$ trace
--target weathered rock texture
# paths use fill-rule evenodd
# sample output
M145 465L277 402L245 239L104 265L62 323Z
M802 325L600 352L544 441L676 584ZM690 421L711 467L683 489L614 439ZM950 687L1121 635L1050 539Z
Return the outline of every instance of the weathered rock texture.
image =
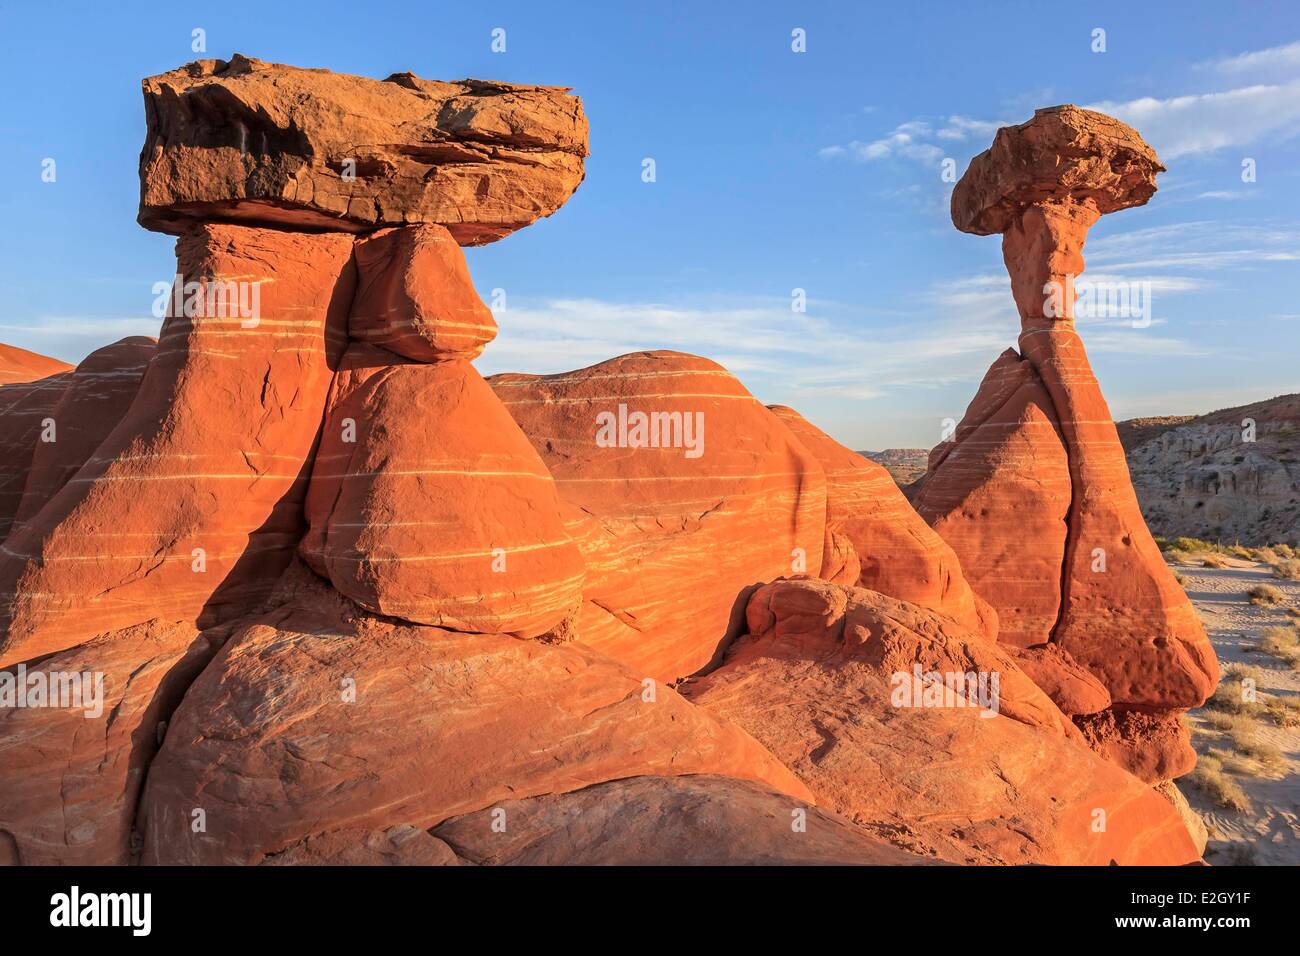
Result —
M316 443L332 373L344 343L347 313L354 286L350 236L336 233L311 235L229 225L209 225L178 239L177 270L187 281L260 283L260 314L255 321L217 314L168 314L157 350L127 415L80 470L30 521L8 539L0 559L0 665L70 648L93 635L156 619L213 623L243 614L268 593L293 553L303 530L302 505L310 456Z
M721 667L683 687L686 698L744 727L809 786L819 804L916 853L958 863L1183 864L1199 856L1176 810L1162 796L1083 746L1068 721L1003 651L938 615L870 592L805 579L767 585L751 596L747 611L749 633L731 647ZM1001 673L1001 710L993 717L973 706L897 706L895 674L908 678L917 663L926 671Z
M0 542L4 541L10 533L21 503L34 456L72 374L70 369L30 381L18 381L0 386L0 420L4 422L0 432Z
M190 689L173 716L162 748L150 768L141 810L145 863L256 863L314 835L346 828L381 829L405 823L425 830L458 815L495 807L502 801L573 790L630 776L707 773L759 780L799 801L811 800L808 790L747 734L688 704L667 686L647 687L640 677L588 648L396 624L359 612L303 571L297 598L238 631ZM191 827L194 809L206 811L206 833Z
M1032 365L1010 349L994 363L953 436L931 451L931 474L912 495L916 511L951 545L972 588L996 606L999 639L1011 645L1028 646L1049 641L1059 617L1062 597L1061 577L1072 491L1068 458L1055 417L1054 407Z
M80 469L121 420L134 399L144 372L156 351L157 343L152 337L136 336L126 338L93 352L77 366L69 378L58 403L49 416L54 425L50 440L37 442L15 521L20 524L32 518Z
M705 358L664 351L629 354L582 370L549 376L497 375L488 380L554 476L561 497L574 507L572 533L586 560L587 577L576 629L583 642L649 676L668 681L690 674L711 662L740 621L744 590L797 570L820 571L824 541L826 478L820 463L729 372ZM661 447L600 446L596 439L602 413L618 417L619 411L674 416L678 425L702 423L700 454L692 458L683 443L666 439Z
M143 81L148 134L140 161L141 191L139 222L150 229L179 233L190 221L220 219L291 228L362 231L421 222L443 224L462 246L493 241L556 211L582 182L588 129L580 100L561 88L479 81L439 82L400 72L383 81L276 64L236 55L230 60L201 60Z
M928 861L867 834L836 814L802 804L759 783L711 775L632 777L562 794L507 801L495 809L504 812L505 830L493 827L494 811L484 811L448 820L432 831L461 857L480 865L643 865L648 861L661 865L912 865ZM796 827L794 813L802 811L802 827Z
M974 587L1011 621L1008 636L1026 645L1049 639L1102 680L1117 710L1164 714L1200 704L1217 685L1218 666L1192 605L1169 571L1142 519L1118 435L1074 325L1074 280L1084 269L1082 251L1088 228L1103 214L1145 203L1155 191L1155 176L1165 168L1133 129L1101 114L1066 106L1038 111L1028 123L999 130L992 148L974 158L952 196L952 219L959 229L977 234L1003 233L1003 255L1021 319L1020 351L1001 357L983 383L951 447L937 450L915 501L934 527L951 528L954 547L963 558L970 552ZM1023 565L1006 560L1013 520L1024 551L1036 556L1028 574L1047 575L1059 559L1059 574L1026 584L1016 579ZM1099 749L1147 777L1151 770L1136 749L1108 745ZM1069 495L1061 537L1063 492L1061 447L1068 467ZM1188 769L1184 760L1155 761L1170 772ZM1060 582L1054 622L1048 584ZM1116 734L1143 723L1135 718L1123 718ZM1024 482L1042 477L1042 484L1025 488Z
M306 560L341 592L365 608L413 622L467 631L538 636L578 613L584 573L582 558L565 528L554 481L539 456L490 387L466 360L411 364L373 346L351 345L335 380L306 505L309 530L299 549Z
M452 358L475 359L496 334L496 324L491 312L476 293L463 254L446 228L434 224L383 230L355 243L358 278L357 292L350 312L349 331L352 339L382 347L414 361L432 362Z
M34 865L112 865L130 863L133 851L131 836L139 794L150 762L166 731L166 721L188 687L227 636L221 627L198 634L189 624L154 621L98 636L81 645L25 666L26 679L36 674L57 689L71 674L86 680L80 697L34 706L0 709L0 814L0 862ZM92 689L94 680L101 680L99 692Z
M823 578L829 564L855 563L858 574L838 583L865 588L942 612L969 628L994 639L998 634L998 615L971 590L954 550L916 513L883 467L840 445L792 409L773 405L771 409L821 464L827 475L826 549L823 560ZM839 539L845 539L854 554L850 557Z

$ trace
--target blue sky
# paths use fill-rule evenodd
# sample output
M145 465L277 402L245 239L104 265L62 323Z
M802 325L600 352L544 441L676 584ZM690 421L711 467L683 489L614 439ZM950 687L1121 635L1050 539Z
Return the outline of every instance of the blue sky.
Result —
M1300 9L1293 3L1017 4L718 4L412 4L353 3L68 4L1 4L1 129L7 162L0 234L0 340L72 361L125 334L154 334L152 285L173 275L172 239L137 227L137 163L144 132L139 80L199 57L248 56L381 78L402 69L435 79L474 77L570 86L583 99L592 130L586 181L556 216L466 255L480 293L507 290L500 335L477 363L482 371L561 371L641 348L677 348L720 360L765 402L790 404L851 447L930 446L948 417L959 419L983 372L1018 331L997 238L962 235L951 226L941 161L952 157L960 173L1001 123L1024 121L1038 107L1068 102L1103 109L1137 126L1169 167L1150 205L1104 218L1090 233L1087 277L1151 282L1154 322L1147 328L1104 317L1080 325L1115 417L1203 412L1300 388ZM207 54L191 53L191 30L206 30ZM506 29L506 53L489 49L494 27ZM45 157L57 161L57 182L40 181ZM790 310L795 288L807 290L807 313ZM790 49L794 28L806 30L807 52ZM656 182L642 182L642 159L655 159ZM1255 159L1256 181L1242 182L1244 158ZM1092 52L1096 28L1105 29L1106 52Z

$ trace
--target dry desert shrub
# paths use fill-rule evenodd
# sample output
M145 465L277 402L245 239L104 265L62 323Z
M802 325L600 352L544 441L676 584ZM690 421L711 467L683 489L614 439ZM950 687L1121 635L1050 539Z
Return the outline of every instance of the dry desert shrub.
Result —
M1230 736L1236 755L1252 759L1264 773L1271 776L1279 775L1285 772L1287 766L1285 757L1279 748L1259 738L1257 726L1235 728ZM1251 775L1255 768L1249 763L1241 761L1231 762L1225 759L1223 766L1230 772L1240 775Z
M1176 570L1173 573L1176 581L1181 587L1186 588L1188 585L1188 581L1187 576Z
M1261 606L1273 606L1283 603L1286 599L1285 593L1275 586L1266 584L1260 584L1251 587L1246 593L1251 603Z
M1272 573L1275 578L1292 581L1300 581L1300 559L1288 558L1278 562L1272 566Z
M1223 759L1215 753L1202 755L1199 759L1196 768L1184 779L1205 793L1221 808L1247 814L1252 813L1252 805L1244 790L1225 770Z
M1259 642L1253 649L1266 654L1293 667L1300 667L1300 632L1295 625L1269 627L1263 633Z
M1219 569L1229 568L1229 563L1226 558L1218 554L1209 554L1202 560L1202 566L1206 568Z
M1256 548L1252 549L1251 556L1257 562L1270 565L1282 559L1281 557L1273 548Z
M1217 849L1213 853L1212 865L1217 866L1253 866L1258 865L1256 850L1252 844L1241 842L1235 842L1226 847ZM1207 851L1207 856L1212 855Z
M1233 663L1224 668L1220 683L1211 697L1204 706L1208 710L1237 715L1253 715L1259 713L1260 705L1255 698L1255 688L1263 675L1258 668L1248 665ZM1251 693L1247 693L1243 685L1244 680L1251 680Z
M1218 710L1206 712L1203 716L1204 723L1212 730L1223 732L1231 731L1245 724L1249 718L1240 715Z
M1276 697L1270 697L1265 700L1263 705L1268 718L1277 726L1281 728L1289 728L1300 727L1300 704L1293 700Z

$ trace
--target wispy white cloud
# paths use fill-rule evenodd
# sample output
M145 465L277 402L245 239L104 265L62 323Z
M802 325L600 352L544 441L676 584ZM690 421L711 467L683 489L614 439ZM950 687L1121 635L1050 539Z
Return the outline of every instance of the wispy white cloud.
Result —
M1271 264L1300 261L1300 231L1263 224L1238 224L1213 221L1191 221L1135 230L1089 241L1084 252L1091 267L1127 273L1160 270L1222 270L1232 268L1256 268Z
M1258 84L1224 91L1162 98L1147 97L1126 101L1107 100L1088 104L1086 108L1112 115L1137 128L1164 160L1212 152L1231 147L1247 147L1270 137L1290 138L1300 129L1300 79L1280 84Z
M884 136L868 141L855 140L843 145L837 144L819 149L819 156L826 158L848 157L861 163L899 157L932 164L947 155L947 144L965 141L969 139L986 140L1004 123L975 119L960 115L952 115L939 122L923 119L916 119L900 124Z
M1300 41L1257 51L1251 51L1232 56L1224 57L1198 64L1198 69L1208 69L1226 75L1255 75L1275 73L1285 73L1293 75L1300 71Z

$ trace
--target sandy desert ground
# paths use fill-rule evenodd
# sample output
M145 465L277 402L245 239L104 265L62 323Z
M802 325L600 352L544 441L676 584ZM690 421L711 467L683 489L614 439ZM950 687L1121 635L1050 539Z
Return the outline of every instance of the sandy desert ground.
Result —
M1235 558L1220 559L1228 566L1220 568L1196 567L1201 557L1176 565L1211 638L1226 676L1218 699L1240 699L1240 675L1256 680L1256 702L1234 716L1211 703L1191 713L1194 745L1202 757L1199 772L1178 782L1193 807L1202 815L1210 834L1205 857L1212 864L1300 865L1300 713L1300 669L1259 649L1258 643L1269 627L1292 627L1297 619L1287 608L1300 608L1300 582L1275 579L1267 565ZM1227 778L1240 786L1251 806L1247 811L1225 808L1199 781L1208 756L1221 759ZM1287 595L1284 602L1266 607L1251 603L1247 591L1257 585L1272 585ZM1291 726L1279 726L1275 714L1289 713ZM1241 745L1243 728L1247 739L1258 743ZM1273 700L1291 707L1266 707Z

